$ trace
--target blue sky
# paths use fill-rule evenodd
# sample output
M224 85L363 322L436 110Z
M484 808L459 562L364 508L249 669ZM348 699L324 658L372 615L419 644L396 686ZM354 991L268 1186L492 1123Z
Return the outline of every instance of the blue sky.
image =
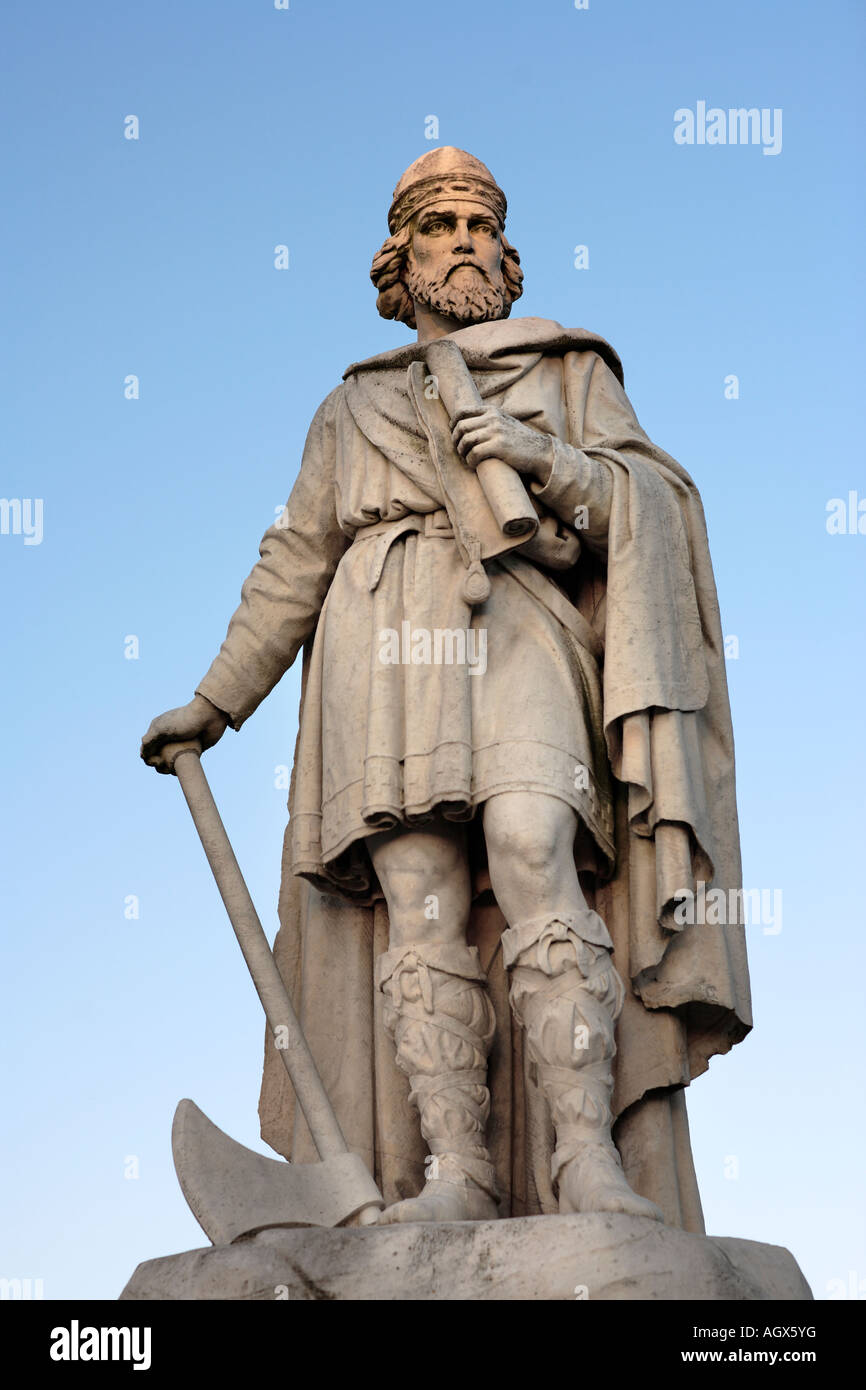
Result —
M174 1182L168 1133L176 1100L190 1094L223 1129L256 1148L261 1014L174 781L150 774L137 759L140 736L154 714L187 700L215 654L264 530L292 488L309 419L349 362L407 341L408 330L377 318L368 265L384 237L391 190L406 165L436 142L467 148L488 163L509 197L508 231L527 273L519 313L586 327L608 338L623 357L629 394L645 430L694 475L704 499L726 634L738 637L739 656L729 662L746 886L783 889L783 931L749 930L756 1030L689 1090L689 1115L709 1232L788 1245L820 1298L866 1287L863 1200L862 1006L863 602L866 535L827 533L828 501L866 493L861 435L864 301L861 251L864 11L859 4L593 0L584 12L565 1L416 5L252 1L76 6L10 2L4 16L5 282L1 497L43 501L42 543L3 533L2 898L6 1047L0 1276L42 1278L46 1297L115 1297L138 1261L205 1243ZM230 732L207 760L207 771L267 931L274 931L285 800L273 769L291 761L299 690L293 670L238 736ZM674 143L674 112L698 105L782 110L782 148ZM289 270L274 269L274 246L289 246ZM575 246L589 247L589 269L575 269ZM138 116L139 139L124 138L126 116ZM139 399L124 398L127 376L139 377Z

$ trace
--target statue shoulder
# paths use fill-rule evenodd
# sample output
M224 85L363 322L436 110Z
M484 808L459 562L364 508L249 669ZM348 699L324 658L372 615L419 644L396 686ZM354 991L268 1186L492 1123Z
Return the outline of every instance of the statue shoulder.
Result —
M585 356L587 364L595 367L599 361L615 377L620 386L624 386L624 376L623 365L619 355L610 343L600 335L584 328L560 328L560 333L554 338L549 350L565 354L575 352Z
M530 315L476 325L456 332L452 336L466 353L485 356L495 361L520 353L540 353L545 356L585 355L584 367L591 359L600 358L622 386L624 380L622 361L613 346L599 334L581 327L567 327L555 320Z
M310 436L334 428L341 402L345 393L345 384L341 382L332 389L319 405L311 421L309 432Z
M318 409L317 414L323 413L328 416L334 416L339 408L339 404L345 393L345 382L340 381L328 394L321 403Z

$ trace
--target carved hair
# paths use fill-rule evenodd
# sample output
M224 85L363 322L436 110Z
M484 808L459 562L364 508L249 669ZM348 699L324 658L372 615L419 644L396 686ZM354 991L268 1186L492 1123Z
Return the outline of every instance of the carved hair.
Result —
M414 329L416 325L413 301L403 282L403 272L411 245L415 219L385 241L373 260L370 277L378 292L377 309L382 318L397 320ZM502 271L508 308L522 293L523 272L520 266L519 254L506 238L503 231L499 233L503 252Z

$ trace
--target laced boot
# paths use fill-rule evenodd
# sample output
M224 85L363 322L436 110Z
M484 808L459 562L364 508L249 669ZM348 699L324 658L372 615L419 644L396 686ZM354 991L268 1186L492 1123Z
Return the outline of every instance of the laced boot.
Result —
M600 915L587 909L558 919L537 918L508 929L502 936L504 962L511 972L510 998L515 1015L525 1030L527 1052L549 1104L556 1134L552 1176L561 1212L609 1211L664 1220L658 1206L632 1192L623 1171L620 1156L611 1138L612 1060L615 1054L614 1026L626 996L623 983L611 960L612 943Z
M380 1223L494 1219L498 1214L498 1194L495 1173L484 1141L490 1103L486 1065L496 1023L476 947L454 945L418 945L388 951L377 960L377 982L385 997L384 1023L397 1048L397 1064L411 1082L410 1101L420 1113L421 1131L431 1153L425 1164L426 1182L419 1196L389 1206L380 1217Z

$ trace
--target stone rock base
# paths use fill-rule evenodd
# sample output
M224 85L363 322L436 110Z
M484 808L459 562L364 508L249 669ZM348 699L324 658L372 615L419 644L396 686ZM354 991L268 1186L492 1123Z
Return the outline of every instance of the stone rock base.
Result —
M812 1299L811 1291L788 1249L741 1239L699 1236L637 1217L607 1214L585 1214L464 1223L396 1225L361 1229L271 1229L228 1245L194 1250L141 1263L120 1296L124 1300L331 1300L422 1301L726 1300L747 1301Z

